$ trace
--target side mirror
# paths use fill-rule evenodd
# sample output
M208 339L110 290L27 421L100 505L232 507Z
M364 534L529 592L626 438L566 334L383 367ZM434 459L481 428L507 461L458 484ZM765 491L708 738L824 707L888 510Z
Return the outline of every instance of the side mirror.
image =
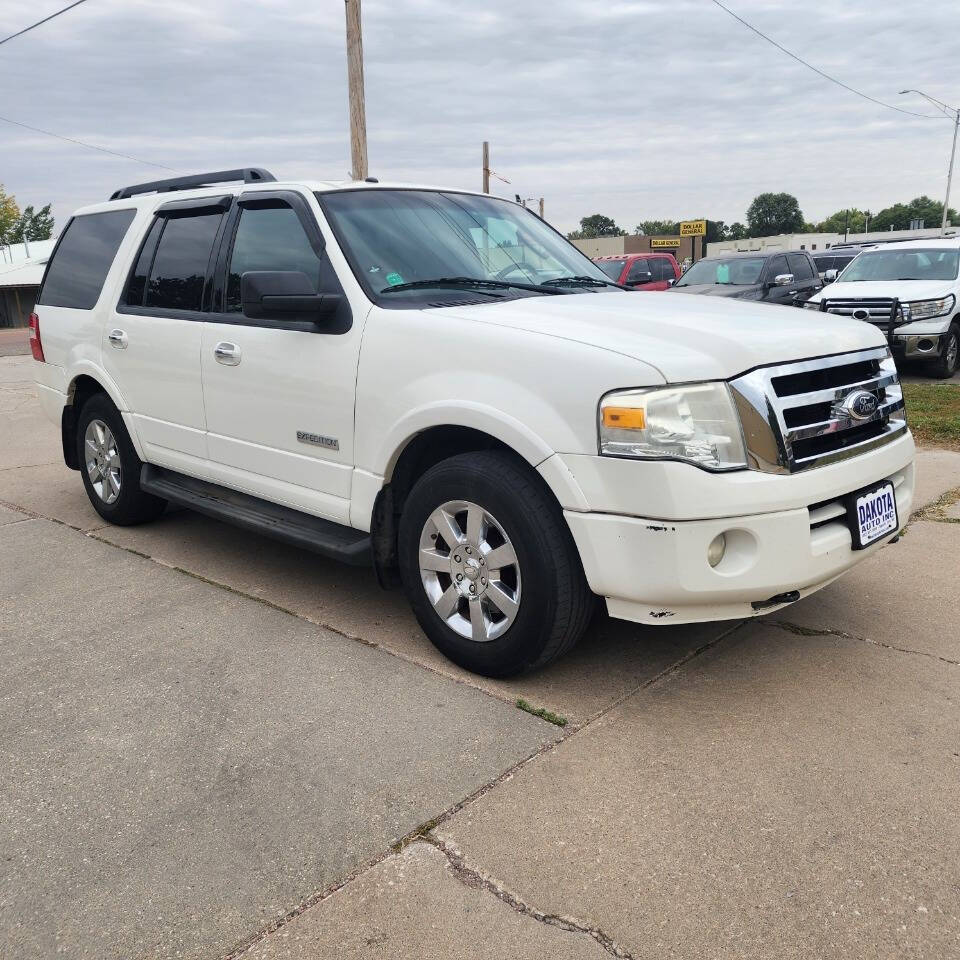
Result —
M794 274L780 274L775 276L772 282L772 286L784 286L792 284L794 281Z
M823 279L825 283L831 283L835 281L838 275L838 271L835 269L827 269L823 275Z
M312 283L304 273L297 271L248 271L241 276L241 298L244 315L252 319L297 320L319 322L331 316L336 310L341 298L339 294L321 294L316 292Z
M676 282L676 278L670 278L666 281L669 287L674 286Z

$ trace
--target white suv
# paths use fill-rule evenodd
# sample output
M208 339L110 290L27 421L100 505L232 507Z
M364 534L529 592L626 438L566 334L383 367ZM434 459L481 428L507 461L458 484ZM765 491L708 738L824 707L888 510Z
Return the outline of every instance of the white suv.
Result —
M514 203L471 192L365 183L277 183L268 172L251 167L128 187L74 215L51 258L32 322L37 389L43 408L62 429L65 463L79 471L93 505L107 521L130 525L155 518L172 501L329 556L375 566L385 586L399 577L426 635L449 657L471 670L500 677L544 664L575 644L600 596L613 616L654 625L751 616L780 608L824 585L895 537L909 514L914 488L914 450L895 368L882 333L865 323L786 311L774 321L767 307L702 298L628 295L543 220Z
M807 301L804 307L871 322L887 334L896 359L928 362L936 376L949 379L957 372L960 353L960 239L922 239L887 244L863 251L844 270L834 283Z

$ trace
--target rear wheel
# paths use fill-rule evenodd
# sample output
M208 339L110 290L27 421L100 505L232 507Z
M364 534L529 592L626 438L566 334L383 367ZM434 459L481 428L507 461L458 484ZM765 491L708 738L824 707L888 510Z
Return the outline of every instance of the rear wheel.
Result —
M77 425L77 441L78 461L85 489L94 508L106 521L120 525L134 525L154 519L163 512L167 501L142 491L138 485L142 463L138 458L119 412L105 394L95 394L82 406Z
M594 599L586 583L577 552L559 506L530 468L511 454L497 450L457 455L431 468L415 485L404 506L399 529L400 567L406 593L421 626L437 648L458 665L482 675L504 677L542 666L569 650L580 637L592 613Z
M953 377L957 370L960 359L960 325L953 323L945 336L945 340L940 358L935 365L935 375L942 379L949 379Z

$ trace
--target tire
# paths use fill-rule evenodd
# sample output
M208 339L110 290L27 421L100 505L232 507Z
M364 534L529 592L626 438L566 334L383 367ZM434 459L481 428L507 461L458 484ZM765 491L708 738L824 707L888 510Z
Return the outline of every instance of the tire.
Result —
M119 411L105 394L99 393L89 398L83 406L78 417L76 438L78 463L86 492L95 510L108 522L123 526L140 524L154 519L162 513L167 501L140 490L139 480L142 463L136 454Z
M960 360L960 325L952 323L946 335L941 355L934 365L935 376L941 379L951 379L957 371Z
M404 505L399 526L398 549L401 576L410 605L427 637L448 658L465 669L489 677L506 677L541 667L572 649L587 626L596 602L586 583L578 553L560 508L541 479L525 462L505 451L484 451L456 455L430 468L415 484ZM468 597L465 590L476 587L477 597ZM486 564L486 557L501 563L498 567Z

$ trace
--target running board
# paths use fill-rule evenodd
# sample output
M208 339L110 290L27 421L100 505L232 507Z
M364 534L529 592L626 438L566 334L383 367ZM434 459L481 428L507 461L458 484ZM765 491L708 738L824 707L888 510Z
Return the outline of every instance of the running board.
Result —
M212 483L144 463L141 471L140 486L143 491L215 518L310 551L356 566L372 564L371 536L358 530Z

